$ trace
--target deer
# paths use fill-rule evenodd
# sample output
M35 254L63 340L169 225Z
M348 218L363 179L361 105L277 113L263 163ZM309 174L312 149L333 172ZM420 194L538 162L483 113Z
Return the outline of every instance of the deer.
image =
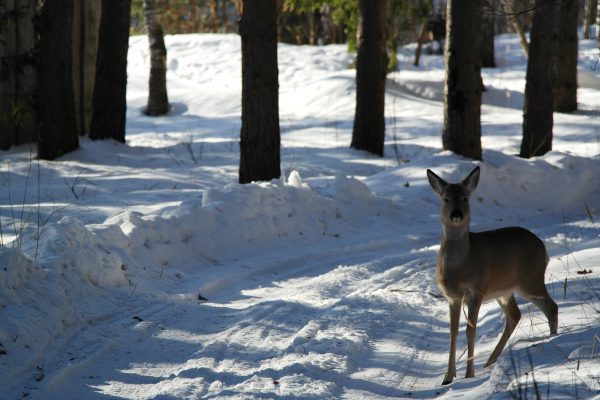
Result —
M557 334L558 316L558 306L548 294L544 281L545 272L549 257L543 241L533 233L522 227L508 227L475 233L470 231L470 197L476 188L480 178L480 167L476 166L461 183L448 183L428 169L427 178L433 190L439 195L441 202L441 222L442 228L441 241L436 263L436 281L449 306L450 334L450 345L447 371L441 385L451 384L456 375L456 340L458 333L462 304L466 305L467 364L465 378L474 377L474 349L478 315L482 302L496 299L506 318L504 330L497 344L485 364L485 368L495 363L521 318L521 313L514 297L515 292L533 303L546 315L551 335Z

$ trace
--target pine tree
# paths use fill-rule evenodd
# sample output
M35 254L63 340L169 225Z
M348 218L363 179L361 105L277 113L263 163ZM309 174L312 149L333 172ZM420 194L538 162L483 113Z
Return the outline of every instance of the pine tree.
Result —
M96 58L98 46L98 37L100 20L101 2L97 2L75 1L74 6L73 37L73 63L75 108L78 131L81 136L89 132L92 109L92 103L96 65Z
M240 152L239 183L247 183L254 181L269 180L280 177L280 137L278 97L277 32L277 0L244 0L240 24L240 30L242 46L242 123L240 137Z
M93 109L89 137L93 139L113 139L125 143L126 94L127 78L127 59L130 19L131 0L102 0L102 6L95 80L93 99Z
M567 113L577 110L577 71L578 49L578 34L577 30L578 16L578 2L574 1L559 0L558 3L557 39L556 44L556 54L560 54L560 62L555 62L555 77L553 81L554 101L554 111Z
M585 12L583 30L583 35L584 39L590 39L590 28L595 22L598 9L598 0L585 0Z
M169 110L166 79L167 67L166 62L167 54L162 27L159 20L159 9L157 8L155 0L144 0L144 16L148 34L151 64L149 82L149 93L147 106L145 113L148 115L154 116L166 114Z
M482 9L482 16L481 20L482 32L481 55L482 61L482 67L489 68L493 68L496 66L495 61L494 36L495 26L496 0L486 0Z
M555 59L556 25L556 4L558 0L536 0L530 37L529 54L527 66L523 125L523 137L521 145L520 156L526 158L543 155L552 149L553 125L553 64Z
M41 2L37 18L37 28L39 36L38 67L38 80L37 84L38 94L39 131L38 146L38 157L42 159L53 160L79 147L78 134L76 125L72 73L72 38L73 0L48 0Z
M0 56L0 150L6 150L13 146L37 141L39 127L35 101L36 93L36 74L35 61L33 56L36 43L36 34L33 21L36 10L36 2L0 1Z
M382 157L384 149L385 127L384 111L385 87L388 59L386 47L386 22L387 0L360 0L359 4L360 10L360 15L358 35L358 50L356 66L356 105L351 147L356 149L365 150Z
M442 137L443 141L443 148L472 159L482 159L480 114L482 85L481 80L481 0L449 0L447 6L447 29L445 58L446 74L444 92L444 124Z

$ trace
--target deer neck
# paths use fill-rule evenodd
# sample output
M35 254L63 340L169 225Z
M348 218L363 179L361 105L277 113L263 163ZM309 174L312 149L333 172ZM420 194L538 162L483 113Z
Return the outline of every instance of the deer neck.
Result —
M455 265L459 265L467 258L469 250L469 225L465 224L464 226L458 227L442 225L442 235L440 253L445 267L451 267Z

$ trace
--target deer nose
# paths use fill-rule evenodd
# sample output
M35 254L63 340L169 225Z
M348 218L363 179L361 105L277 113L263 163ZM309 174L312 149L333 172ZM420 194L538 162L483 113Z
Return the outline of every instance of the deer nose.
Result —
M450 217L451 221L456 222L461 222L463 218L463 213L459 210L453 210L450 215Z

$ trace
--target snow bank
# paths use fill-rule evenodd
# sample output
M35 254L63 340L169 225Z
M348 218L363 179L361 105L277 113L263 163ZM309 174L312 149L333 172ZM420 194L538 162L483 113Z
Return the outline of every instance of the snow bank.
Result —
M0 376L8 378L43 363L44 351L51 349L53 339L64 334L65 328L79 326L99 312L107 312L115 304L99 307L99 299L105 298L111 304L137 286L156 289L156 271L173 267L170 275L177 275L186 268L206 268L217 262L231 260L256 253L272 251L281 247L315 243L324 237L335 239L341 231L353 229L352 219L367 207L377 206L380 202L372 197L369 190L364 184L353 178L338 177L328 190L334 197L327 197L317 193L305 183L297 172L292 172L286 182L277 180L267 183L256 183L245 185L232 184L217 190L207 190L202 199L189 200L176 207L166 209L159 215L144 215L134 212L122 212L108 218L104 224L86 226L74 217L67 217L43 227L40 234L38 260L34 261L18 249L0 247L0 317L3 321L0 340L8 354L0 359ZM30 231L29 246L31 252L36 239ZM9 373L16 364L23 366ZM351 217L344 221L344 213Z
M478 186L473 195L473 204L474 224L530 224L537 225L535 216L541 213L547 213L559 216L565 213L581 214L587 204L600 202L600 176L596 173L600 168L600 159L581 157L562 152L551 152L544 156L528 160L493 150L484 150L483 161L477 162L465 159L450 152L444 152L420 159L374 175L366 179L366 183L377 196L389 197L399 204L409 201L411 206L426 214L438 213L438 198L424 178L426 169L432 169L449 182L459 182L478 164L482 171ZM421 202L415 204L415 198Z

